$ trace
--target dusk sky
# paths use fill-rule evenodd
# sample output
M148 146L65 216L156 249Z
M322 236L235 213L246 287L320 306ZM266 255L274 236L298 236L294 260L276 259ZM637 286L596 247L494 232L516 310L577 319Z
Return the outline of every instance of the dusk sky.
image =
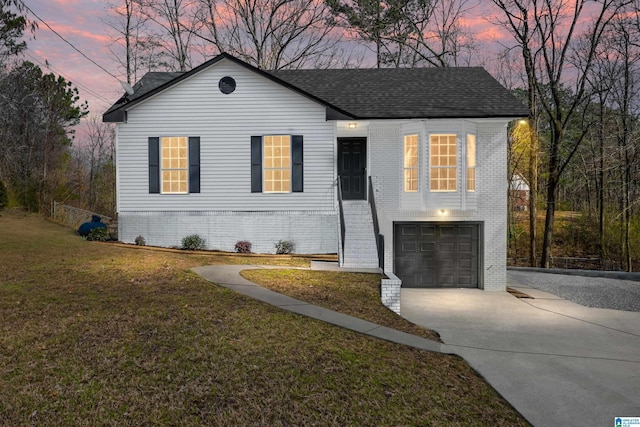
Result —
M114 59L109 52L109 46L113 43L109 35L110 31L109 26L103 21L109 17L109 2L105 0L24 0L25 4L38 16L69 42L110 73L104 71L77 52L68 44L57 36L42 22L38 22L39 27L34 37L27 32L27 44L26 59L38 64L46 71L61 75L72 82L80 90L81 98L89 102L91 114L100 116L123 92L119 80L110 74L126 80ZM496 12L490 0L469 0L467 5L470 9L463 23L474 35L474 39L482 48L476 50L478 60L472 65L483 64L492 73L493 52L505 45L513 43L511 37L494 24L490 23L489 18ZM583 22L589 22L588 12L583 15ZM200 58L194 58L194 66L199 65ZM50 65L49 70L44 65L46 60ZM38 21L33 15L29 19ZM120 0L113 0L115 4Z
M82 99L88 100L91 114L100 116L123 92L120 82L89 61L58 37L40 21L34 40L30 34L27 40L28 47L26 59L38 64L46 71L61 75L79 88ZM109 53L109 46L112 42L109 36L109 27L102 21L107 17L109 2L102 0L25 0L25 4L41 19L86 55L111 73L125 80L114 59ZM476 39L490 41L494 36L494 28L485 20L489 9L478 6L473 8L473 14L478 18L468 22L476 34ZM44 66L46 60L50 65L48 71ZM480 0L481 3L489 4L487 0Z
M85 58L46 27L43 23L39 21L39 28L35 34L35 40L29 33L27 40L28 49L25 58L41 66L45 72L52 72L69 80L79 89L82 99L88 100L91 113L100 115L120 96L122 89L118 81ZM100 0L26 0L25 4L36 14L62 36L89 57L116 76L120 75L115 62L108 54L108 47L111 42L107 34L107 27L102 21L107 13L107 2ZM48 71L44 65L47 60L51 67Z

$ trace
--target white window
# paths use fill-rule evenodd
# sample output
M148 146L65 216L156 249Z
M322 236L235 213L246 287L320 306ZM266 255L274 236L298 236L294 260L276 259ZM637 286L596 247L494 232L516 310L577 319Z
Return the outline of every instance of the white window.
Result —
M455 192L457 189L457 136L454 134L434 134L430 136L430 190L434 192Z
M188 191L188 141L187 137L161 137L161 185L162 193L167 194L186 194Z
M466 189L468 192L472 192L476 191L476 136L471 134L467 134L466 155Z
M264 152L264 193L286 193L291 191L291 139L289 135L277 135L275 136L264 136L263 142Z
M418 192L418 135L406 135L404 138L404 192Z

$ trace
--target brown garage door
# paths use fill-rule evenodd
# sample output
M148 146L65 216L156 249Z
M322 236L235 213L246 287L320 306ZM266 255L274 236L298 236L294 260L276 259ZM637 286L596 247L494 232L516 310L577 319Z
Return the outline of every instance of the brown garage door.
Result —
M470 288L476 288L480 286L479 263L480 223L454 222L402 222L394 224L394 255L395 259L394 272L402 281L402 287L425 288L461 287Z

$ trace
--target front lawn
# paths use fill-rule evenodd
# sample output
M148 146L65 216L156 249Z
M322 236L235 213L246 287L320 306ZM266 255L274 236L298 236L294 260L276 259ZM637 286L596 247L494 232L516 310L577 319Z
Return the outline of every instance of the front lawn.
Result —
M435 332L416 325L410 322L383 306L380 301L380 276L376 274L333 272L288 269L276 270L257 269L241 271L241 275L247 279L267 288L307 302L378 324L436 341L441 341L439 335Z
M195 265L264 262L300 265L301 261L163 252L87 242L74 235L73 231L29 214L2 211L0 215L0 425L207 425L226 426L249 425L526 425L521 416L459 358L429 353L377 340L271 307L205 281L187 270Z

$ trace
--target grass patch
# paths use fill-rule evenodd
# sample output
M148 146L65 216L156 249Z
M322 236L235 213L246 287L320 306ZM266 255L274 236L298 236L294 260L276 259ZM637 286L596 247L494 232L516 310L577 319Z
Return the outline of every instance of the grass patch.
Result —
M380 276L376 274L333 272L302 270L269 270L262 269L258 270L247 270L240 272L243 277L271 290L276 291L300 300L405 332L440 342L440 337L436 332L419 326L410 322L383 306L380 301Z
M281 425L525 425L521 416L459 358L420 351L373 339L275 308L213 285L187 270L195 265L260 262L255 258L186 254L134 249L84 241L68 229L27 214L3 211L0 218L0 425ZM280 264L300 261L275 260Z

